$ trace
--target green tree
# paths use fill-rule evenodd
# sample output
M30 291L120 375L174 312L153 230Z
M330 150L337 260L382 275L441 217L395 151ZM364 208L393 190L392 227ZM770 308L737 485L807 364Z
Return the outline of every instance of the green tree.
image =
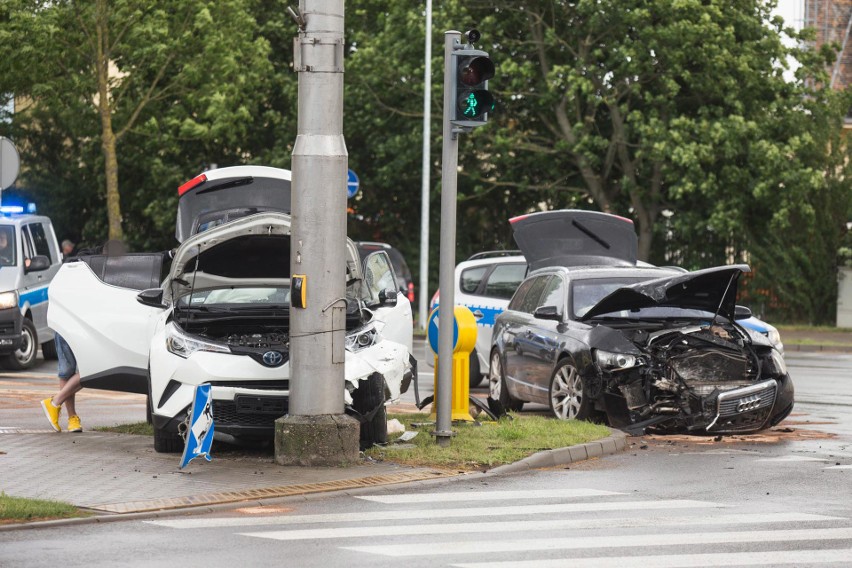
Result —
M50 153L39 155L39 146L34 143L46 131L61 138L55 144L88 147L76 157L92 158L91 145L98 145L100 173L88 172L90 181L96 181L105 201L107 237L124 239L121 195L135 192L131 182L129 191L120 192L121 146L128 137L147 138L145 162L150 165L169 151L169 145L181 146L183 141L225 149L239 156L241 141L248 137L249 119L257 105L259 85L271 70L267 59L268 43L256 34L256 25L243 0L216 1L192 0L181 2L126 0L66 1L11 0L0 7L0 92L12 93L28 103L15 114L15 131L27 156L36 160L50 156L72 157L56 145ZM32 161L27 170L50 171L52 166ZM91 167L94 162L88 160L81 168ZM132 150L123 155L138 157Z

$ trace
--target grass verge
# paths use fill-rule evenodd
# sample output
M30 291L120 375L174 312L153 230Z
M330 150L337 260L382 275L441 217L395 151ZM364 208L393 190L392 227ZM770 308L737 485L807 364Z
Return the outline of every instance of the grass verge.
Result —
M72 505L56 501L11 497L0 491L0 524L27 522L46 520L89 516L91 513L84 512Z
M402 434L390 434L388 445L367 450L366 455L371 459L415 466L464 471L486 470L500 465L514 462L541 451L584 443L609 436L610 430L603 426L586 422L557 420L549 417L530 415L513 414L498 421L469 422L455 422L452 428L456 434L451 440L449 447L439 447L431 433L435 428L427 413L412 414L389 414L389 420L396 419L405 426L405 430L418 432L417 436L407 443L395 443ZM96 430L119 433L143 435L153 435L152 427L144 422L107 427L101 427Z
M451 440L449 447L440 447L429 433L435 429L427 414L391 414L388 419L398 419L405 427L406 431L418 431L417 436L408 442L400 444L395 443L401 434L391 435L388 446L371 448L365 453L369 458L416 466L467 471L486 470L500 465L514 462L540 451L580 444L610 436L610 430L603 426L586 422L557 420L548 417L513 414L496 422L454 422L452 429L456 434Z

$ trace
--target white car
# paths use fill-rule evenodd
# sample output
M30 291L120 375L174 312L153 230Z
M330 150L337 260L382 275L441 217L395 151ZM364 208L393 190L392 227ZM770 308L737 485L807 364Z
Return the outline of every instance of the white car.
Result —
M471 387L477 387L488 373L492 334L495 318L505 310L513 294L528 272L526 258L518 251L490 251L476 254L457 265L454 273L455 289L454 304L469 308L473 314L477 324L477 337L475 347L470 357L469 377ZM440 295L438 290L431 300L430 311L439 305Z
M273 437L275 420L288 413L289 391L290 219L289 210L289 171L257 167L236 167L209 171L182 187L176 235L182 243L174 252L167 276L159 283L162 254L93 255L64 265L51 283L49 324L67 340L76 355L83 386L148 394L156 451L181 452L189 410L197 384L211 384L216 437L227 440ZM361 439L363 448L387 440L385 403L397 400L416 374L416 363L411 354L412 317L410 304L397 286L391 263L384 251L371 254L361 262L355 244L347 238L346 291L345 403L347 411L362 420ZM251 207L242 206L250 195Z

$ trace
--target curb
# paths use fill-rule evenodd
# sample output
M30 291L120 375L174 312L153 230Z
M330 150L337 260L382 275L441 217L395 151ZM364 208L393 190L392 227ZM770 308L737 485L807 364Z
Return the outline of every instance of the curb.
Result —
M573 446L548 450L539 452L513 463L496 467L486 472L494 475L523 472L535 469L555 467L589 459L614 454L625 450L627 444L626 440L627 436L623 431L611 430L611 435L607 438Z

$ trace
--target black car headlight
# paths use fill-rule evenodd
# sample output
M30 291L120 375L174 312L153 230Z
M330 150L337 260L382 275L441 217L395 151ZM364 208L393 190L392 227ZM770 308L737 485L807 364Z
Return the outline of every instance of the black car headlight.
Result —
M629 354L612 352L594 348L593 353L595 360L601 369L609 371L617 371L636 367L642 364L641 358L635 355Z
M172 353L183 358L187 358L197 351L201 351L225 353L231 353L230 349L225 345L215 343L202 340L200 338L186 334L172 321L165 326L165 338L167 350Z
M352 352L356 352L369 347L375 344L379 341L379 336L378 332L374 326L370 326L356 330L346 335L345 346L346 350Z
M786 363L783 356L778 350L773 348L769 351L769 355L764 358L764 374L777 375L785 375L787 371Z

